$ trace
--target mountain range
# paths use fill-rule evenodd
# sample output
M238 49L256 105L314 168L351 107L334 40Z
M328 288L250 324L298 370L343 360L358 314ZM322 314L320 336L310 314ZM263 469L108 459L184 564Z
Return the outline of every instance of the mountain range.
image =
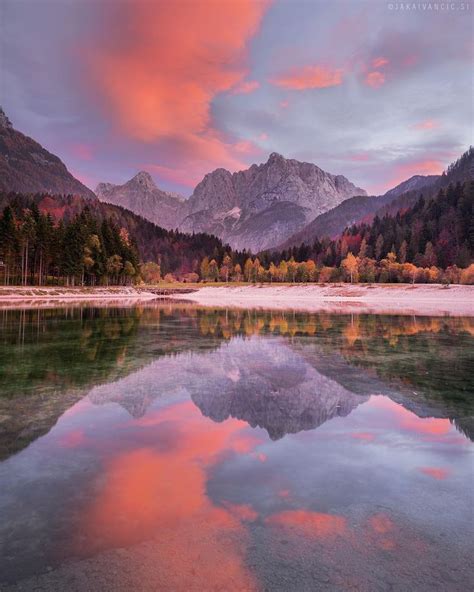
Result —
M14 129L8 118L0 107L0 191L6 192L58 194L80 196L92 202L119 206L167 230L178 230L183 233L204 233L213 235L236 250L247 250L256 253L266 250L285 249L305 243L310 244L318 237L337 237L348 227L361 222L370 222L376 215L393 214L414 205L421 192L430 198L449 183L472 178L472 157L466 160L446 174L425 176L415 175L380 196L370 196L343 176L330 174L313 164L286 158L273 152L265 163L251 165L248 169L232 173L221 167L206 175L188 198L160 189L147 171L141 171L124 184L98 183L95 194L71 174L61 160L32 139Z
M355 195L366 195L365 191L357 187L341 175L333 175L324 171L315 165L285 158L277 153L272 153L266 162L235 173L220 168L206 175L188 199L165 192L158 188L148 173L142 171L122 186L100 182L95 191L100 200L125 207L168 229L175 228L191 233L202 232L215 235L235 249L257 252L275 246L276 241L283 241L316 217L333 208L346 199Z

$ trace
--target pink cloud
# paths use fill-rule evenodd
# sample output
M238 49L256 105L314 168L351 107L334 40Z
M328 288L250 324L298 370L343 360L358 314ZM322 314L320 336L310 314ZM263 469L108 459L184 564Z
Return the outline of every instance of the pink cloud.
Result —
M259 133L258 139L262 141L266 141L268 139L268 135L264 132L263 131L260 135Z
M369 188L370 192L374 194L380 194L394 187L404 181L415 175L441 175L445 168L445 165L439 156L434 157L420 160L416 160L410 163L394 163L392 166L386 165L388 173L385 181L379 183L374 185Z
M375 435L373 433L363 432L357 432L351 434L352 438L365 441L372 441L375 439Z
M376 89L380 88L385 82L385 76L382 72L376 71L368 72L365 78L365 83L369 86Z
M233 89L231 90L232 94L248 94L253 92L259 88L261 84L257 81L244 81L239 84Z
M438 467L420 467L419 471L424 474L437 480L443 480L447 478L450 472L446 469Z
M229 502L224 502L224 507L233 515L239 520L243 522L250 522L254 521L258 518L258 514L250 505L246 505L232 504Z
M90 161L93 157L93 149L91 145L84 143L73 143L70 148L71 153L77 158L83 160Z
M431 119L427 119L425 120L413 125L412 128L418 130L430 130L435 129L440 127L440 125L438 121Z
M86 186L89 188L95 188L98 182L97 179L96 179L77 170L78 169L69 168L69 170L73 176Z
M264 520L269 525L298 530L304 535L323 538L329 538L346 534L347 528L347 522L344 516L301 510L296 510L292 511L286 511L271 515Z
M262 154L262 149L252 142L253 141L244 140L234 144L234 148L236 152L241 154L248 155L257 156Z
M401 405L387 398L381 397L375 397L370 400L373 407L381 408L389 412L392 418L400 429L414 434L421 439L434 440L445 438L448 434L454 430L449 419L430 417L423 418L406 409Z
M79 447L85 443L86 439L83 429L76 429L66 433L60 438L58 442L59 446L65 448L75 448Z
M438 160L422 160L411 163L399 165L395 168L395 171L392 177L387 183L391 186L395 186L398 184L414 175L433 175L440 174L444 171L443 163Z
M247 165L242 160L242 144L226 137L216 129L211 116L211 103L218 94L226 91L249 92L257 88L258 81L244 81L248 73L248 42L258 31L269 1L240 0L236 2L215 2L211 0L196 2L121 2L117 9L115 26L106 31L96 44L83 50L82 55L87 61L89 81L100 98L108 114L122 134L139 141L157 145L166 155L165 161L153 166L161 167L160 174L181 179L180 183L191 185L212 167L223 166L232 170L239 170ZM186 170L176 167L177 163L186 162Z
M348 160L355 162L366 162L372 159L368 153L355 153L353 154L348 156Z
M194 188L200 180L200 176L196 174L192 174L186 169L178 167L170 167L154 164L145 164L139 168L141 168L149 170L159 175L163 179L188 187Z
M382 57L377 57L379 58L375 58L372 62L372 68L377 69L382 67L388 64L389 62L390 61L386 58Z
M288 108L289 104L289 101L287 100L282 100L281 102L280 100L279 106L283 109L284 109Z
M262 150L251 141L243 140L236 142L227 141L224 136L210 130L205 135L191 134L178 135L166 142L161 143L165 157L160 163L143 163L142 168L152 170L166 180L190 187L194 187L197 183L201 181L204 175L214 168L224 167L232 171L242 170L248 167L246 160L261 154Z
M341 85L343 81L343 69L333 69L326 66L315 65L301 68L295 68L271 81L275 85L294 90L301 90L319 88L324 88Z

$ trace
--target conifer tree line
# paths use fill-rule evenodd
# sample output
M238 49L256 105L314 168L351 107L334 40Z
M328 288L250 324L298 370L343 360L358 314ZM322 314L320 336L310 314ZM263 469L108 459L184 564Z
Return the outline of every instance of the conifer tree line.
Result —
M394 215L376 216L372 222L359 224L346 229L338 239L316 239L312 245L305 244L280 252L264 252L257 257L247 256L243 253L233 254L229 251L221 261L207 257L201 264L201 279L208 281L287 282L332 282L336 281L369 282L474 283L474 181L457 183L440 190L437 197L427 200L421 195L414 206Z
M61 220L56 224L51 215L40 212L35 202L31 202L28 207L19 208L7 204L0 216L0 272L4 285L44 285L48 284L69 285L127 285L133 282L139 272L139 259L136 245L126 230L105 219L98 221L87 207L68 221Z

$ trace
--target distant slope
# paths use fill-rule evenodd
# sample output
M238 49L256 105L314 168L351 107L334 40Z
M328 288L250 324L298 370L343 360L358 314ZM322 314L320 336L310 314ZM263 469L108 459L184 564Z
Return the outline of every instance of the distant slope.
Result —
M286 249L303 243L310 244L317 238L328 237L333 238L339 235L346 227L351 225L372 214L386 203L383 196L357 196L346 200L334 208L327 212L318 216L311 222L301 230L292 235L288 240L278 247L280 249Z
M384 194L384 197L393 199L405 193L412 191L417 191L424 187L433 185L435 183L441 178L441 175L415 175L404 181Z
M11 123L0 106L0 190L24 193L46 192L51 193L79 195L89 199L96 199L95 194L72 175L60 159L46 150L37 142L13 128Z

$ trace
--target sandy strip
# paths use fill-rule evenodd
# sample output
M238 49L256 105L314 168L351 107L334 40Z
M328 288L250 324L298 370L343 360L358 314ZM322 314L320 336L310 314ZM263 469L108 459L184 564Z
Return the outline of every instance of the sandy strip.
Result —
M257 285L247 286L204 287L191 294L173 294L169 298L191 301L203 306L271 309L286 309L306 311L321 311L350 313L356 312L428 315L474 316L474 286L454 285L447 288L440 285L403 285L399 284L381 285L358 285L342 284L324 285L310 284L290 286Z
M48 308L63 305L79 304L86 303L90 305L117 305L130 306L142 302L147 302L158 297L156 293L126 287L122 288L91 288L85 289L81 288L27 287L0 287L0 309L35 307Z

